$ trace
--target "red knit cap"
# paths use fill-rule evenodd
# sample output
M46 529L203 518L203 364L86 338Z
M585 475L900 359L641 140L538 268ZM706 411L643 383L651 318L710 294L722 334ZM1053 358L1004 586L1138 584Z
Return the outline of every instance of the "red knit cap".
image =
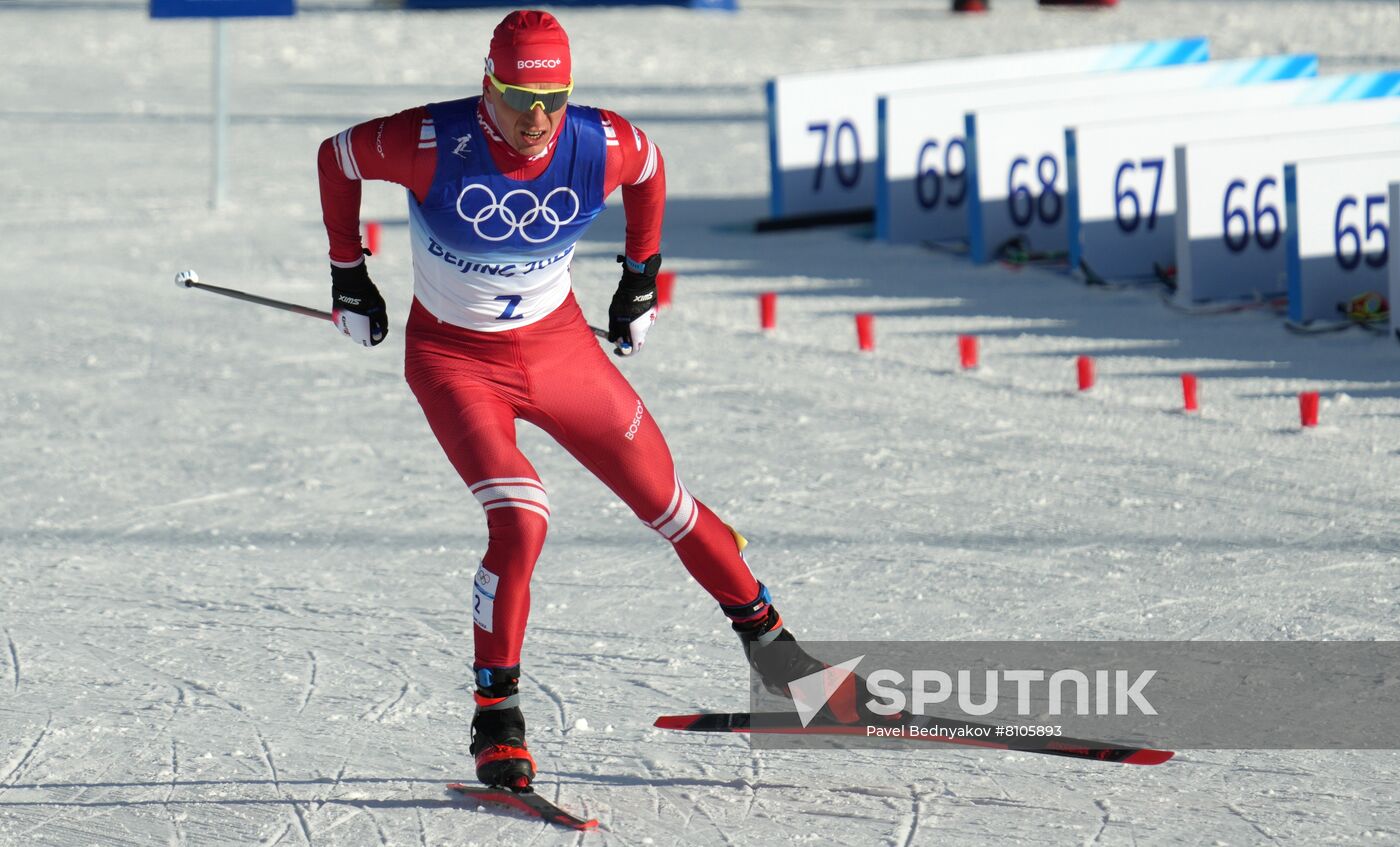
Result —
M494 31L487 60L487 70L504 83L520 85L537 85L542 83L567 82L572 80L568 37L559 22L547 12L532 10L514 11L506 16Z

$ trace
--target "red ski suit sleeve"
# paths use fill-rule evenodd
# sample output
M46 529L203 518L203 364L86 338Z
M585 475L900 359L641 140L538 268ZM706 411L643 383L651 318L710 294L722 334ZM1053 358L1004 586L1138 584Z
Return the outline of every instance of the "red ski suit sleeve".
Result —
M361 180L385 180L406 187L421 201L432 183L436 166L438 140L430 113L425 107L418 107L355 125L322 142L317 158L323 217L330 244L330 258L333 264L352 266L361 262L360 218ZM607 136L605 195L621 186L626 225L626 255L640 262L659 252L665 200L664 164L660 151L642 131L612 111L600 110ZM483 109L477 113L495 164L507 178L531 180L547 169L554 150L552 143L548 154L531 160L511 148L490 125Z

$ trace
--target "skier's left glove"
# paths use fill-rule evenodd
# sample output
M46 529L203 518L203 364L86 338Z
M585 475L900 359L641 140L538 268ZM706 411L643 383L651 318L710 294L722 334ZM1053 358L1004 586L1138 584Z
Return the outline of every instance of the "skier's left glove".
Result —
M610 305L607 340L615 344L614 353L619 356L630 356L640 351L644 345L647 332L655 321L657 293L656 278L662 259L658 252L641 263L621 255L617 255L617 261L624 264L621 279Z

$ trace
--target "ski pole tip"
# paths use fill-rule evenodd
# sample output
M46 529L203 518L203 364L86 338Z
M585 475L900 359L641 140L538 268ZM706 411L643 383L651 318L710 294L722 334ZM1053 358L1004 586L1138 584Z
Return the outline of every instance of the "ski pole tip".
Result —
M178 273L175 277L175 283L178 288L187 288L194 283L198 283L199 279L197 273L192 269L188 269Z

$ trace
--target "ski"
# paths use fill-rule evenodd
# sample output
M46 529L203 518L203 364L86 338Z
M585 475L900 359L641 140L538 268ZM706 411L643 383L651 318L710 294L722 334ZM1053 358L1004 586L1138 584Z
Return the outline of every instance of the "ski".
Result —
M1296 322L1289 320L1284 321L1285 328L1290 332L1301 335L1320 334L1345 331L1354 328L1360 328L1378 334L1384 334L1386 329L1383 325L1372 322L1359 321L1351 318L1332 321L1314 320L1302 322Z
M454 792L481 802L507 806L523 813L569 829L584 831L598 828L597 819L585 819L565 810L528 788L519 791L508 789L451 783L446 786Z
M1172 758L1174 751L1120 745L1063 737L1004 736L997 733L1006 731L1003 727L947 718L904 715L899 720L900 725L934 733L900 736L909 740L970 746L1136 765L1157 765ZM656 728L696 732L762 733L783 734L846 735L867 736L865 724L844 724L819 718L804 727L796 713L784 712L750 713L746 712L661 715L654 724Z
M1193 316L1207 316L1229 314L1258 309L1269 309L1278 314L1285 309L1287 304L1286 297L1259 297L1235 300L1213 301L1201 303L1179 303L1169 291L1162 296L1162 303L1174 311Z

